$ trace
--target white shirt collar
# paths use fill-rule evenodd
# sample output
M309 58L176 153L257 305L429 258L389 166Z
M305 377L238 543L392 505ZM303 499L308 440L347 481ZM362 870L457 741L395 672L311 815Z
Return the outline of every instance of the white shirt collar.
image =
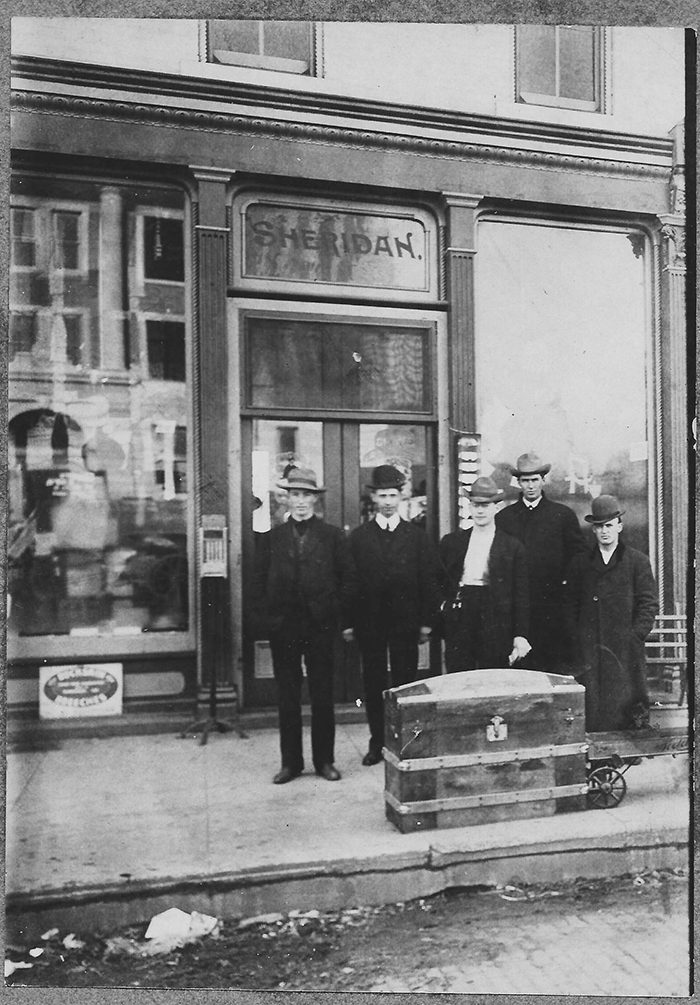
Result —
M523 502L526 508L530 509L534 509L539 505L543 497L541 496L533 503L526 501L523 496Z
M395 513L389 519L379 514L375 514L375 520L380 528L385 530L394 531L398 526L401 519L399 514Z

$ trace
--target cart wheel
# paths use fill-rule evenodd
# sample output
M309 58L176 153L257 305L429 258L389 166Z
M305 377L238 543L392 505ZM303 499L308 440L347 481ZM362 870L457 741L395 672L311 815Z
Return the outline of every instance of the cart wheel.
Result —
M622 802L627 788L626 781L623 775L614 768L608 765L604 765L591 771L588 777L588 789L587 798L589 806L600 809L614 808Z

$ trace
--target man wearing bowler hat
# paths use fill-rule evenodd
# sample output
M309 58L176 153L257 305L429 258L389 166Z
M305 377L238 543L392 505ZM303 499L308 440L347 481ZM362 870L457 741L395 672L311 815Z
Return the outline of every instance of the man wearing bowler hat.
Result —
M524 545L497 528L495 522L497 507L504 494L490 477L478 477L471 487L469 498L473 527L446 535L440 543L440 555L446 574L446 595L443 605L443 627L445 639L445 660L447 672L511 666L529 653L529 604L527 562Z
M537 454L530 452L521 455L510 473L517 479L521 492L518 500L500 511L496 517L496 527L520 541L526 548L529 579L530 611L529 641L533 648L528 657L528 667L544 671L561 672L568 656L562 622L563 584L565 571L574 555L586 549L585 538L576 515L570 508L547 498L544 492L545 477L551 469L551 464L543 462Z
M645 642L659 609L656 586L649 560L645 554L625 545L620 538L623 511L614 496L602 495L592 501L591 513L584 518L592 526L595 542L590 550L574 557L566 573L564 612L567 630L572 641L574 675L586 687L586 724L589 732L624 730L648 723L649 699L646 678Z
M333 697L333 655L339 628L349 625L349 606L354 590L354 570L346 539L342 531L318 518L313 512L319 496L326 491L310 468L298 467L288 471L277 487L286 490L289 519L262 536L256 551L253 590L254 610L260 634L269 638L278 698L281 768L272 781L276 784L285 784L300 775L304 769L301 707L302 657L305 663L311 706L311 741L313 765L317 775L333 782L342 777L334 764L335 727Z
M357 572L357 590L353 606L352 627L343 633L347 642L357 637L361 658L366 711L370 733L369 748L362 761L366 767L381 762L384 742L383 691L389 687L388 654L392 687L412 682L417 677L418 643L429 639L439 610L439 566L436 554L424 529L400 518L399 510L405 478L395 466L385 464L374 468L369 488L375 511L373 519L355 529L350 536L350 549Z

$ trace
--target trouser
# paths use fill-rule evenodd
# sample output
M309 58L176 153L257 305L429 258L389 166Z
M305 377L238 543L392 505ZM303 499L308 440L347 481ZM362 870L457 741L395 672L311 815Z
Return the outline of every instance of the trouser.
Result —
M484 612L489 601L488 586L476 587L460 587L457 601L445 613L444 629L445 641L445 663L447 672L451 673L474 669L508 667L508 657L512 648L512 638L495 639L484 631Z
M370 732L369 750L374 753L380 753L384 745L384 711L383 692L390 687L397 687L414 681L417 677L418 655L418 632L412 632L389 638L387 634L360 635L358 642L361 656L366 715ZM387 654L390 662L391 672L389 677Z
M311 707L311 743L313 766L318 771L326 764L334 764L335 724L333 698L333 663L335 632L331 627L299 626L283 626L281 630L271 635L270 642L274 673L277 685L281 760L282 766L296 772L304 769L302 733L301 698L302 680L302 657L305 664Z

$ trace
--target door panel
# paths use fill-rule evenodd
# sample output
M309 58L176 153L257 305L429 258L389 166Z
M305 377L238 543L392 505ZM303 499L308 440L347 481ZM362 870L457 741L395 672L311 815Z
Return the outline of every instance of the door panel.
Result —
M285 492L277 487L286 467L292 463L313 468L320 483L328 489L318 497L316 515L348 532L372 517L371 495L368 488L374 467L388 463L398 467L407 478L401 510L402 517L424 527L433 538L437 532L435 509L435 457L433 428L427 424L387 423L363 423L352 421L295 420L286 416L281 419L246 419L243 423L243 485L251 485L251 491L243 493L243 575L245 706L252 707L275 704L275 692L269 648L264 639L254 638L247 617L256 543L260 536L286 519ZM335 666L335 697L338 704L355 703L362 695L359 655L355 644L344 644L339 638Z

